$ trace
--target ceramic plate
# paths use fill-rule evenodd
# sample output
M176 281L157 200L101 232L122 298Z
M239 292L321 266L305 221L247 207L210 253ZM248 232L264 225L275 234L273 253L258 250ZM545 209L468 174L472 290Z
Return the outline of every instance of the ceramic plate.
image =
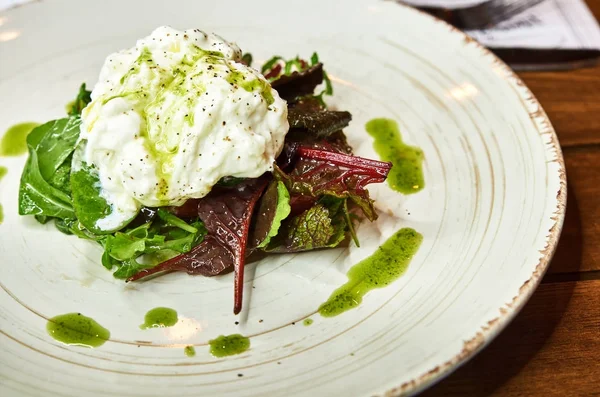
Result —
M523 306L544 273L560 233L566 201L564 166L556 136L542 108L522 82L502 63L476 43L439 21L391 1L218 1L75 1L49 0L32 3L0 13L0 131L21 121L44 121L64 116L64 108L82 81L94 84L106 54L128 47L160 25L215 31L253 53L258 63L277 53L289 57L318 51L335 84L333 106L351 111L354 118L346 133L357 155L378 158L363 125L375 116L397 119L406 142L424 149L426 189L405 197L380 184L369 189L382 216L373 224L363 222L357 230L362 246L271 257L246 267L244 312L239 316L232 315L232 274L209 279L174 273L148 282L125 285L100 265L100 248L17 215L17 190L25 156L0 158L8 173L0 183L0 200L5 212L1 226L0 391L1 396L284 396L298 395L393 396L418 392L455 369L487 344ZM401 227L414 227L425 239L404 276L388 287L370 292L358 308L332 318L322 318L315 311L346 278L346 271ZM78 311L93 318L112 332L110 341L95 350L61 345L45 333L48 317ZM210 356L207 342L223 333L250 336L251 348L243 354L219 359ZM138 328L146 311L159 305L177 309L181 318L175 327L147 330ZM186 345L195 345L196 357L188 358L182 352ZM301 325L307 317L314 321L311 326Z

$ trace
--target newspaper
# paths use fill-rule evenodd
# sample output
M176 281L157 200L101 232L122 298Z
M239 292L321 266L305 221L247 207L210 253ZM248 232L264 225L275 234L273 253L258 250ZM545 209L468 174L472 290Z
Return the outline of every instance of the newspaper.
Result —
M546 0L541 3L530 8L497 25L490 29L480 30L470 30L465 32L487 46L500 47L549 48L581 48L600 49L600 26L583 0ZM480 0L404 0L405 3L417 6L429 6L453 8L475 5L484 2Z

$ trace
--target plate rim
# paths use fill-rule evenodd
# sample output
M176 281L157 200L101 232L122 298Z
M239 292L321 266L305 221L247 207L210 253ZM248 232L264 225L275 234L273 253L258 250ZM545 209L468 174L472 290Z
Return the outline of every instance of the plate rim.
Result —
M567 203L567 179L563 153L555 130L547 114L539 101L522 79L503 61L475 39L446 22L425 12L395 0L383 0L392 2L407 12L422 16L431 22L443 26L447 33L463 40L463 46L471 45L479 52L478 56L486 63L487 67L497 67L502 73L497 76L512 87L518 87L516 94L523 103L525 110L539 133L549 137L546 150L554 151L556 158L552 161L557 163L559 167L557 171L560 182L556 197L557 203L550 218L553 222L545 239L545 248L540 251L541 256L531 275L519 288L518 294L499 308L499 315L485 324L481 324L475 334L463 342L463 348L449 360L439 363L417 376L396 386L389 388L382 392L374 391L378 397L395 397L418 394L447 377L482 351L521 311L539 285L550 264L552 258L556 250L563 227ZM4 14L37 2L15 5L2 11ZM542 121L542 127L535 123L536 119ZM529 107L535 107L537 111L531 111Z
M379 396L386 397L396 397L417 394L427 389L447 377L478 354L503 331L522 309L536 290L548 268L556 250L563 227L566 212L567 200L567 179L563 153L555 130L547 114L539 101L525 83L508 65L475 39L443 20L411 6L397 1L390 0L408 12L412 12L446 28L449 35L454 35L463 39L464 45L473 45L480 53L481 59L489 61L488 67L498 66L502 73L499 77L510 86L516 86L523 91L515 90L529 117L533 122L540 135L547 135L550 139L548 145L555 151L556 157L553 161L559 165L558 174L560 182L556 196L557 204L550 218L553 222L545 239L545 247L541 252L541 256L531 275L520 287L518 294L499 308L500 315L480 326L478 331L471 337L463 342L463 347L460 352L448 360L395 387L388 389ZM536 119L542 121L543 128L539 127ZM533 113L528 106L534 106L537 110Z

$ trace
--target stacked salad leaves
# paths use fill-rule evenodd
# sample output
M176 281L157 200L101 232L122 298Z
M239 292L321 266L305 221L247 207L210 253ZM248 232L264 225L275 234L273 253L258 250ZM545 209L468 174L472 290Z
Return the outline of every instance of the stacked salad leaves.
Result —
M274 57L264 64L261 71L281 97L288 102L288 119L290 126L283 151L274 165L274 171L257 178L224 178L203 198L189 200L180 207L143 208L139 216L122 229L110 234L98 234L84 227L86 213L97 213L103 203L97 192L71 170L72 158L79 135L82 109L90 102L90 92L83 83L66 117L48 122L34 129L27 138L29 156L22 174L19 195L19 215L32 215L41 223L52 222L61 232L97 242L103 247L102 264L118 278L133 281L173 271L183 271L193 275L213 276L235 270L234 314L241 311L244 267L247 256L257 252L272 254L296 252L335 247L350 239L359 244L353 224L362 217L373 221L378 217L365 186L371 183L382 183L387 176L392 164L353 156L342 129L352 120L350 112L328 110L323 97L333 93L331 83L315 53L309 62L297 57L290 60ZM242 59L249 65L253 58L246 53Z

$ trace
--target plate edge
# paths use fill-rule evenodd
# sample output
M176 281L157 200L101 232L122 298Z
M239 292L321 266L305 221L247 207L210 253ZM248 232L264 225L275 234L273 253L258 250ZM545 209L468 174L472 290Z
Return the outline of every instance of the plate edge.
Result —
M517 295L510 301L504 304L500 309L500 315L486 324L480 326L480 330L472 337L464 342L462 350L449 360L396 387L389 389L379 396L386 397L397 397L417 394L432 386L449 375L472 358L491 342L516 316L524 306L540 283L549 266L551 260L555 252L562 230L566 211L567 199L567 180L564 160L557 134L549 118L537 98L521 79L505 62L500 59L479 42L458 29L442 20L417 9L393 0L383 0L393 2L405 9L428 18L434 23L442 24L450 34L461 36L466 45L473 45L481 53L482 57L490 62L490 66L497 66L503 73L502 78L516 90L536 128L541 135L547 135L551 138L549 144L557 157L553 160L558 164L559 188L556 193L557 205L550 218L554 223L550 228L546 237L546 246L541 252L541 257L529 279L522 284ZM537 111L531 111L531 107L536 107ZM539 123L543 125L543 129L539 127Z

